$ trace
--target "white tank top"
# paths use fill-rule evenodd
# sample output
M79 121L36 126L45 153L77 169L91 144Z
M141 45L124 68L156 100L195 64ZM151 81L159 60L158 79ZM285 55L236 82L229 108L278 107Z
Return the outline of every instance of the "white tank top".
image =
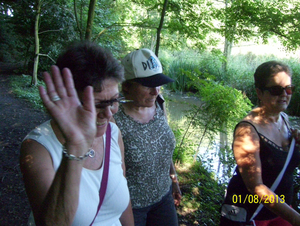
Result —
M123 175L121 152L118 143L118 128L114 123L110 123L111 127L111 141L109 174L106 193L101 208L93 225L110 226L121 226L119 219L124 210L126 209L129 203L129 193L127 185L127 181ZM93 220L97 210L99 201L99 192L103 171L103 167L98 170L92 170L84 168L83 167L80 185L79 202L78 208L72 225L77 226L89 226L92 221ZM34 140L43 145L50 154L52 158L54 170L57 171L58 168L62 159L62 144L57 139L51 127L50 121L47 121L36 128L27 135L24 140L29 139ZM31 213L29 220L29 225L35 225L34 220ZM104 134L104 144L106 137Z

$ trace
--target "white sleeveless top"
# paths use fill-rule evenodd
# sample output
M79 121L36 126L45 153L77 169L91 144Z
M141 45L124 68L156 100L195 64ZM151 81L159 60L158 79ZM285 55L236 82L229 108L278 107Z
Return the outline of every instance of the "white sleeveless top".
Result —
M127 207L129 203L129 193L127 185L127 181L123 175L121 152L118 143L118 128L114 123L110 123L111 127L111 141L110 158L109 173L106 193L100 210L93 224L96 226L120 226L121 224L119 220L120 216ZM78 208L72 225L77 226L89 226L94 218L99 204L99 194L103 171L103 167L98 170L92 170L83 168L81 177ZM29 139L34 140L43 145L50 154L52 158L54 170L57 171L58 168L62 159L62 144L57 139L51 127L50 121L47 121L36 128L27 135L24 140ZM34 220L31 213L28 224L31 225L35 225ZM105 143L106 135L104 134L103 138Z

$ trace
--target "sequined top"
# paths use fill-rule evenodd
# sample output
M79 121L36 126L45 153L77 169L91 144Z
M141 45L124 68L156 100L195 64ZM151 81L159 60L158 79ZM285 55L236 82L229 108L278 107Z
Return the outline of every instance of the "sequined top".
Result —
M157 103L156 111L154 118L147 123L140 123L124 113L124 109L121 105L118 112L113 116L116 122L121 131L124 143L125 151L126 176L130 193L132 208L141 208L149 206L161 200L163 196L165 196L169 190L171 185L170 172L170 167L172 159L173 151L175 147L175 138L173 133L168 124L163 111Z

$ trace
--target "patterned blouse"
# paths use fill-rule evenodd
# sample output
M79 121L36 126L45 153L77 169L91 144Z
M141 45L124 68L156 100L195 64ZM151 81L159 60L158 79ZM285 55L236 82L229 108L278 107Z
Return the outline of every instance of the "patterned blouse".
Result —
M136 121L132 118L124 113L124 109L121 105L118 112L114 116L116 123L121 131L124 143L125 151L126 176L130 193L132 208L141 208L149 206L161 200L163 196L165 196L170 189L171 184L170 173L170 167L172 160L173 151L175 147L175 137L167 122L163 111L157 103L156 112L153 119L147 123L143 124Z

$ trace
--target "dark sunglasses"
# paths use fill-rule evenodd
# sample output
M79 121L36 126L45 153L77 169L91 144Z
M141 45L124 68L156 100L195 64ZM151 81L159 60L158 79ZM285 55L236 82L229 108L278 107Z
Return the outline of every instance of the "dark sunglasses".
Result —
M122 97L118 98L111 100L102 101L95 104L95 107L98 109L103 109L109 106L111 106L111 108L114 104L119 103L126 103L133 102L133 100L126 100L125 97Z
M270 94L274 96L278 96L282 95L283 91L285 90L287 94L287 95L291 95L294 91L295 90L295 86L293 85L289 85L285 87L280 86L278 85L279 86L264 87L262 90L264 91L265 90L269 91Z

